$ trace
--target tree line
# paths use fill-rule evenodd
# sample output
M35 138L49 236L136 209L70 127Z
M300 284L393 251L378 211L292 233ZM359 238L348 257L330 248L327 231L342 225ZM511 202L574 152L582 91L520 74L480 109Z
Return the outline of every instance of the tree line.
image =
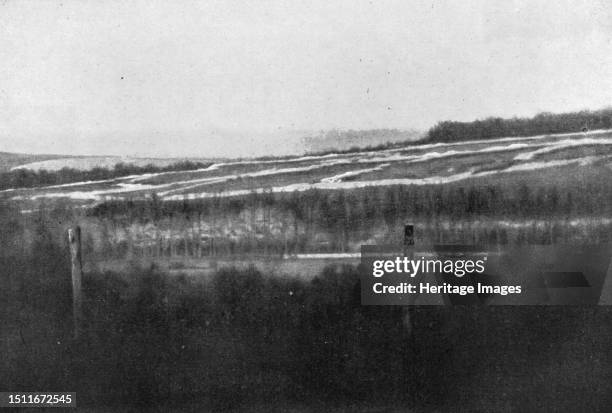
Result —
M403 225L408 221L416 225L416 236L420 245L447 242L493 245L506 244L540 244L605 242L610 240L609 233L612 224L604 219L612 215L612 186L603 181L593 181L583 186L567 185L531 186L525 183L514 185L406 186L372 187L347 192L339 191L312 190L287 194L255 193L245 196L162 202L155 195L146 200L110 201L99 204L87 214L100 222L107 239L113 233L120 233L121 244L105 243L109 248L106 254L116 250L123 253L140 249L140 253L158 257L251 254L275 255L291 253L356 251L363 243L400 243Z
M601 110L571 112L556 114L545 112L530 118L516 118L507 119L496 117L491 117L470 122L444 121L439 123L430 129L424 142L457 142L467 140L478 140L505 137L532 136L546 134L569 133L579 133L583 131L612 128L612 108L606 108Z
M205 216L217 213L235 214L255 208L271 208L278 211L288 211L301 220L311 220L318 225L330 227L340 220L368 222L374 219L394 221L396 217L411 217L428 220L439 218L473 219L480 217L544 217L574 215L608 215L612 213L612 185L605 180L593 181L583 185L566 184L531 185L526 182L507 185L488 184L482 185L471 184L455 185L417 185L371 186L350 191L337 191L317 189L287 193L277 193L265 192L233 197L215 196L208 198L162 201L154 193L144 199L108 200L98 204L89 211L90 216L110 218L125 217L131 222L149 222L165 217L184 215L201 214Z

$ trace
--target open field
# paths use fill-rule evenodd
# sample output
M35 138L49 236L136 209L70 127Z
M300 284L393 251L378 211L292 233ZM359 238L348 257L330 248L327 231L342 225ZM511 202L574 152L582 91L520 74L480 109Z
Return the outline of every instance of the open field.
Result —
M470 180L480 183L498 182L525 173L537 180L543 173L566 178L583 173L605 177L612 173L612 131L595 131L588 134L568 134L521 138L503 138L486 141L472 141L408 146L385 150L297 157L260 161L232 161L215 163L209 167L193 171L152 173L99 181L80 182L30 189L13 189L1 192L0 196L16 201L65 198L83 204L112 199L139 199L155 193L163 200L174 200L243 195L253 192L283 193L313 189L350 189L371 186L410 185L437 185Z

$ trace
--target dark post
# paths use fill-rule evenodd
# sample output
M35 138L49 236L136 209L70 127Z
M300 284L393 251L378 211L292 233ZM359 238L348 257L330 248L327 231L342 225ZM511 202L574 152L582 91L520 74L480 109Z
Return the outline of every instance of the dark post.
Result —
M82 314L82 271L81 248L81 230L79 226L76 226L68 230L68 236L71 258L71 267L73 300L74 339L78 338L80 334Z
M414 256L414 225L410 223L404 224L404 233L403 250L404 256L412 260ZM409 307L403 307L403 322L406 329L411 333L412 327L410 316L410 311Z
M410 306L405 306L402 308L403 316L403 324L409 336L410 344L410 355L407 360L408 366L406 367L410 370L412 382L416 381L416 374L415 367L416 363L415 338L413 331L411 312ZM404 225L404 233L403 248L404 256L412 260L414 257L414 226L411 222ZM414 304L414 297L410 297L411 304ZM414 393L413 391L413 404L414 402Z
M414 252L414 225L412 224L405 224L404 229L404 255L408 255L409 254L412 256Z

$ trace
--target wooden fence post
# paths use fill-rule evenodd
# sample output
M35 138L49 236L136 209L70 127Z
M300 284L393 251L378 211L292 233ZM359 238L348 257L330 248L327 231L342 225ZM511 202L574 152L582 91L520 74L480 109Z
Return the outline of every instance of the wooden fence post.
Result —
M403 252L404 256L411 260L414 258L414 225L411 223L407 223L404 225ZM412 323L410 313L410 306L403 306L403 320L404 326L410 334L412 330Z
M411 379L415 382L417 377L415 368L417 356L415 346L416 339L413 330L412 312L411 305L402 306L402 319L403 325L409 337L409 348L410 350L408 362L408 367L411 373ZM414 224L410 223L405 223L404 227L403 246L403 250L404 256L411 260L414 260L414 251L415 247L414 236ZM410 304L414 304L415 300L414 296L410 296ZM412 402L415 403L415 392L411 392L412 396Z
M82 268L81 235L81 230L79 226L75 226L75 227L68 229L68 236L71 258L71 274L72 282L73 306L74 338L77 339L80 335L82 316Z
M404 250L404 255L412 259L414 252L414 224L405 224L404 229L404 240L403 244Z

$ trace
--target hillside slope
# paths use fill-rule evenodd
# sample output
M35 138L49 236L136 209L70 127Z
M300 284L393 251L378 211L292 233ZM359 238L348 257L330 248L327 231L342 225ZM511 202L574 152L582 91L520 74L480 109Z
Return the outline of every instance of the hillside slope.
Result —
M0 173L8 171L15 167L26 164L36 162L44 162L44 161L62 158L66 158L69 159L70 157L59 155L46 155L44 154L40 155L26 154L6 152L0 152Z
M32 201L43 199L65 198L80 202L89 202L115 198L140 198L155 193L162 199L204 198L216 196L234 196L257 192L291 192L312 189L348 189L372 186L407 185L438 185L470 180L491 182L513 176L527 176L532 180L542 179L545 172L550 180L562 180L588 172L606 180L612 172L612 131L598 131L587 134L546 135L522 138L503 138L491 140L404 146L391 149L264 160L248 160L219 162L199 170L152 173L98 181L81 182L30 189L19 189L0 192L0 194L13 200Z

